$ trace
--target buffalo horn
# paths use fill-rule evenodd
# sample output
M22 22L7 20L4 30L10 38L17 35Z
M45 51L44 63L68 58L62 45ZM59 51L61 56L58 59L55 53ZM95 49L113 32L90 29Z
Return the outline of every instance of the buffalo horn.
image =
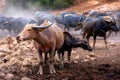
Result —
M42 25L38 26L33 26L33 28L43 29L46 28L50 27L53 23L49 24L51 25L45 26L40 26Z

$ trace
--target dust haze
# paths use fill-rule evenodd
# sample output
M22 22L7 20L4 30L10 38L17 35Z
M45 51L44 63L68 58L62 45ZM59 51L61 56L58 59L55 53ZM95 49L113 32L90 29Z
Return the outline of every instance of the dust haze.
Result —
M28 3L30 4L28 4L28 8L23 8L22 5L17 6L17 5L12 4L14 3L10 3L6 2L5 5L2 15L8 16L9 17L13 17L17 18L18 17L22 17L33 18L33 14L37 11L42 10L44 10L43 7L37 4ZM46 11L46 10L45 9L45 11Z

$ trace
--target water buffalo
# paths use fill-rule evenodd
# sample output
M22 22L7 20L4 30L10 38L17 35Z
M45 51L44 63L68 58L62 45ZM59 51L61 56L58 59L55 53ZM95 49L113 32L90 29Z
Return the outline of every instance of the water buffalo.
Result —
M55 15L52 14L52 13L45 11L37 11L34 13L34 17L38 23L38 25L42 24L45 20L48 20L52 22L55 22Z
M10 18L9 20L9 18L5 21L3 23L2 29L7 29L9 32L9 34L12 30L17 36L19 34L26 24L31 23L35 23L37 22L32 19L30 19L22 17L17 17L19 18Z
M88 22L84 23L83 28L83 38L87 37L86 38L89 43L89 40L90 36L93 36L94 39L93 44L93 48L95 48L96 38L98 36L105 38L104 39L105 45L106 43L106 48L107 48L106 33L106 32L111 30L114 31L118 31L118 27L117 29L116 25L113 20L110 16L106 16L102 18L99 18L87 21Z
M19 41L24 40L28 40L32 39L34 42L35 47L37 50L39 55L40 63L39 69L38 73L41 74L43 74L42 65L43 67L43 61L42 52L46 53L45 54L49 53L49 61L50 73L53 74L51 73L56 73L54 66L53 59L54 61L54 55L56 50L60 49L64 42L64 38L63 31L55 24L53 24L49 22L46 20L39 26L37 26L33 24L27 24L24 28L22 32L18 35L17 40Z
M89 17L99 17L110 16L112 14L109 12L110 13L106 12L100 12L93 10L89 12Z
M120 31L120 12L118 12L115 14L115 18L116 24Z
M64 24L64 20L63 22L64 19L64 16L67 14L77 14L74 12L62 12L62 13L55 17L55 19L57 23Z
M5 22L10 20L13 19L12 17L0 16L0 29L3 29L4 27Z
M95 16L98 12L95 10L91 10L89 13L90 18L91 17Z
M105 16L110 16L113 20L117 27L119 28L119 23L118 25L119 21L116 20L114 16L114 12L109 11L103 12L93 11L92 10L89 16L89 17L102 18ZM113 32L114 31L109 31L107 35L108 38Z
M68 32L64 32L64 43L62 47L58 50L58 53L60 61L63 61L64 59L64 52L67 51L68 53L68 62L70 62L71 52L73 48L79 48L79 47L84 49L85 50L92 51L92 48L91 47L86 40L82 40L73 36L69 33ZM60 68L64 67L62 66L64 65L60 65ZM62 64L62 62L59 63Z
M83 29L83 25L88 21L94 20L98 18L88 17L82 22L79 22L77 23L75 31L82 29Z
M69 32L70 27L75 28L76 28L77 23L80 22L84 21L85 17L86 18L84 14L78 15L80 14L72 13L67 13L63 15L62 13L61 16L60 16L56 18L56 22L64 25L65 26L64 29L66 32L66 28Z

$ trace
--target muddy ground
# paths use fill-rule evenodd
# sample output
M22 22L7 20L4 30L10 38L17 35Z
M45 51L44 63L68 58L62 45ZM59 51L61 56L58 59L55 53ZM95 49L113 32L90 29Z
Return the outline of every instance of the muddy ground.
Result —
M59 69L59 64L57 60L57 56L56 55L55 62L55 66L57 73L53 74L50 74L49 71L48 65L44 65L44 73L42 76L37 74L39 60L37 52L33 47L31 43L31 41L26 41L18 44L14 38L10 37L9 36L1 40L0 41L0 80L120 80L120 40L119 35L120 37L119 33L117 36L112 35L109 39L108 37L108 49L105 48L105 46L104 42L102 38L97 38L96 49L91 52L87 51L84 50L80 48L75 49L74 48L72 52L71 63L67 63L66 59L65 60L64 65L64 69L62 70ZM81 36L77 34L73 36L79 37ZM92 39L91 37L90 43L92 46ZM65 58L67 58L67 55L64 56L66 56Z

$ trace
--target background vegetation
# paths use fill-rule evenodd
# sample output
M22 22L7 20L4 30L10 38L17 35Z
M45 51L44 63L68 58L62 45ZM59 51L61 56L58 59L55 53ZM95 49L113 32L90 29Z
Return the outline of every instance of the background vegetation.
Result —
M74 0L7 0L7 4L10 5L11 5L24 8L29 8L33 5L38 5L36 6L42 7L48 9L48 8L53 9L60 9L69 7L73 5L74 4Z

